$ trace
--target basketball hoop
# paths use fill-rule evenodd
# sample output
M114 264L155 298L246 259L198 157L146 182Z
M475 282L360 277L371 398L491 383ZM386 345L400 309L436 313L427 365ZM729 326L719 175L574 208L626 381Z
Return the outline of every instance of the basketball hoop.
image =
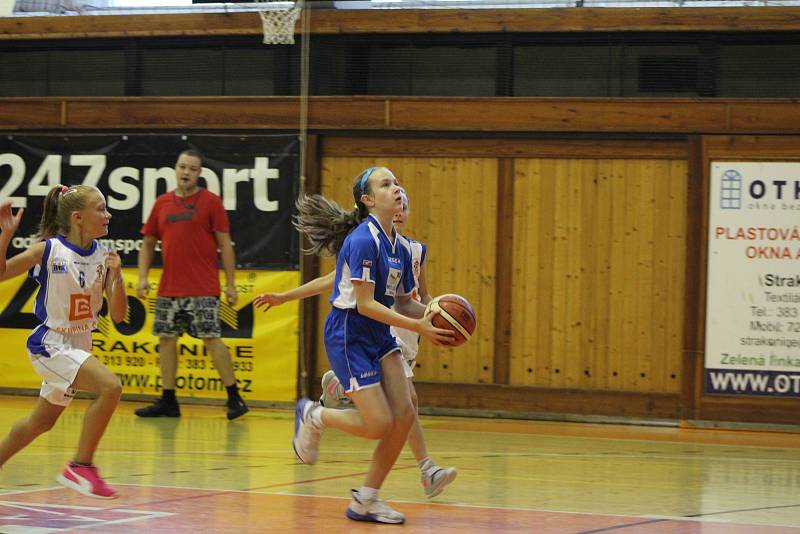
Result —
M295 23L301 12L301 8L298 2L294 2L292 7L285 8L276 6L266 9L260 9L259 13L261 17L263 29L263 44L294 44L294 35ZM258 3L264 4L265 7L271 4L278 4L269 0L259 0ZM279 2L283 4L290 2Z

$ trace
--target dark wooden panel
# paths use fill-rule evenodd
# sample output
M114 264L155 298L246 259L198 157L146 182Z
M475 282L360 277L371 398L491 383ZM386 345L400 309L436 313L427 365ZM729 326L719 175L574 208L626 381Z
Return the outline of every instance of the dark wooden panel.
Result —
M797 399L762 399L750 397L744 398L716 397L705 396L700 405L696 418L702 420L721 421L799 425L800 421L800 412Z
M313 378L322 374L318 369L317 360L314 356L318 350L316 333L318 329L317 317L319 312L319 299L314 298L300 300L300 327L298 365L299 369L297 388L298 397L303 396L308 396ZM320 192L320 169L321 157L319 153L320 140L318 135L307 135L304 159L305 157L305 179L301 193L312 194ZM301 283L305 283L319 276L319 257L315 255L309 255L300 253ZM301 234L301 248L308 248L309 244L303 234Z
M500 416L511 418L539 414L560 414L582 416L600 416L651 419L679 419L679 395L657 394L536 388L481 384L457 384L414 381L421 407L498 412ZM316 398L321 394L320 379L314 379L312 393Z
M730 110L740 105L739 101L712 99L635 99L613 98L599 99L392 97L313 97L309 105L309 128L317 130L410 131L556 133L644 133L651 134L796 132L800 123L797 103L790 99L749 104L753 114L763 117L752 130L745 121L732 128L727 119ZM299 97L82 97L61 99L66 103L63 126L69 128L224 128L293 129L299 128ZM52 110L58 99L0 98L0 115L16 128L58 127L62 119L42 121L41 110ZM461 152L453 155L474 156L473 150L481 150L480 154L500 157L566 155L557 153L557 143L529 140L511 144L499 139L486 144L482 138L462 142ZM657 141L631 141L631 157L672 158L680 147ZM588 140L576 145L575 157L602 157L608 154L608 143ZM399 153L390 140L377 141L374 148L364 147L364 155ZM422 140L415 145L405 145L421 154L433 155ZM325 145L342 151L339 141L329 140ZM450 110L447 114L440 113L443 108Z
M68 100L68 126L80 128L120 127L127 128L232 128L299 129L299 99L293 97L236 98L164 98L128 99ZM317 129L359 128L381 127L384 119L383 101L377 100L361 100L339 98L334 107L325 100L311 102L309 107L310 127Z
M800 136L765 136L743 135L734 136L724 135L704 136L706 172L708 163L713 159L719 160L726 159L739 160L743 159L752 160L779 160L783 161L800 159Z
M800 132L800 105L796 101L789 105L772 106L770 101L748 103L740 102L734 102L730 103L729 122L729 131L756 132L762 131L767 132L775 130L776 126L780 124L780 130L784 132Z
M498 158L496 260L496 276L497 280L495 308L495 336L493 362L493 383L498 384L508 384L510 376L512 305L511 295L513 278L514 202L514 160L509 158Z
M494 385L449 384L425 382L414 382L422 406L442 408L462 408L466 409L529 413L550 413L662 419L678 419L679 396L670 394L657 394L575 390L515 387Z
M50 127L57 128L61 126L63 114L62 101L53 99L37 99L33 100L23 99L0 99L0 128L7 129L46 128Z
M620 132L641 131L662 132L727 131L727 105L715 100L624 99L591 99L503 98L479 99L452 98L398 99L392 101L392 129L410 130L531 131L565 132L572 131ZM448 113L432 112L432 105L442 109L448 109Z
M800 28L800 9L791 7L762 9L740 8L582 8L467 10L422 10L419 15L420 28L435 28L440 32L454 31L467 32L575 32L598 31L610 32L631 31L746 31L762 30L791 31Z
M474 138L386 137L350 137L326 136L323 140L323 153L327 156L370 156L374 157L395 156L463 157L534 157L579 158L683 159L687 157L687 144L685 140L645 140L569 139Z
M708 181L707 166L704 157L704 140L702 136L692 136L689 143L690 153L688 169L687 208L686 219L688 228L698 229L686 233L684 312L684 345L682 359L681 416L684 420L696 418L700 394L703 386L702 372L704 353L704 336L706 275L706 249L707 215L706 204Z
M193 14L112 15L91 16L23 17L0 18L0 40L22 39L98 38L197 35L233 35L262 34L262 28L258 13L199 13Z
M800 7L747 8L732 7L728 8L616 8L491 9L391 10L313 10L310 22L311 32L315 34L402 33L546 32L691 31L796 31L800 29ZM258 13L231 13L80 16L76 17L24 17L0 18L0 39L48 39L94 37L122 37L200 35L256 35L262 32Z

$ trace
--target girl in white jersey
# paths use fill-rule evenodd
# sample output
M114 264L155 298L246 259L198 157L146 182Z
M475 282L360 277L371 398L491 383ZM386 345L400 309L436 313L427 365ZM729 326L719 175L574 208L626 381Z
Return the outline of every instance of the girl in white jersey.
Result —
M106 499L115 498L117 492L105 484L93 462L94 453L120 398L121 386L117 377L90 354L92 330L96 328L104 290L108 297L110 317L116 322L123 321L127 312L127 299L122 278L120 258L116 252L104 248L94 239L107 235L110 217L103 195L94 186L55 186L46 197L39 232L39 241L23 252L6 261L8 246L19 225L23 210L13 213L10 202L0 203L0 281L27 273L41 285L34 306L34 314L40 322L28 338L27 349L33 367L42 378L40 396L32 413L16 423L0 444L0 466L40 435L52 427L78 390L90 391L98 395L87 408L76 454L57 480L62 484L87 496Z
M416 415L407 438L408 445L415 457L420 469L421 484L427 497L432 498L438 495L456 478L457 472L455 468L441 468L430 459L418 415L418 399L413 382L413 370L419 349L419 335L414 332L392 326L391 331L400 346L405 363L405 375L408 379L409 391ZM306 298L329 292L333 289L335 270L325 275L317 278L289 291L282 293L263 293L254 299L255 307L266 306L265 310L289 301ZM411 298L427 305L432 299L428 289L425 272L426 246L403 235L403 243L409 250L411 254L415 285ZM333 371L329 370L322 376L322 395L320 401L325 407L352 407L352 403L345 393L344 389ZM401 188L403 203L402 209L394 216L393 223L399 235L404 231L410 211L409 201L405 190Z

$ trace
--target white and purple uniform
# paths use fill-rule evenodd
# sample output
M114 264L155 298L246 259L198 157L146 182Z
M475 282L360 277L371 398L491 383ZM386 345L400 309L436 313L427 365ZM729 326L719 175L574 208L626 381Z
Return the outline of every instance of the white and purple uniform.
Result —
M357 280L374 284L374 299L390 309L394 305L395 296L410 295L415 287L410 249L403 244L404 239L399 235L393 240L385 233L375 217L371 215L347 236L337 257L336 272L333 290L330 300L333 307L325 322L324 339L329 362L339 381L348 392L371 386L379 386L381 378L381 359L399 349L398 343L391 333L388 325L362 315L357 311L353 281Z
M91 347L91 332L97 327L98 321L97 317L103 303L103 287L106 275L105 259L108 251L95 241L86 249L79 248L60 235L46 241L41 263L30 269L29 274L40 286L34 305L34 314L40 323L27 338L27 349L34 368L43 379L40 395L53 404L68 405L75 393L71 387L81 366L90 355Z
M392 334L397 340L400 346L403 357L406 364L406 376L412 379L415 362L419 349L419 342L420 336L415 332L392 326L390 330ZM411 298L416 301L422 303L422 299L419 293L419 278L422 266L426 257L426 245L410 238L406 236L399 235L398 239L408 250L410 254L412 263L412 269L414 280L414 288L411 293Z

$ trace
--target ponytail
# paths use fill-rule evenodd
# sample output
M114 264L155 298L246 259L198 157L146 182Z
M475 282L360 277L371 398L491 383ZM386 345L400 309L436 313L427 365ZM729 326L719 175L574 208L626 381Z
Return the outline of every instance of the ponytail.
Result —
M293 224L300 232L304 234L311 246L302 251L307 254L328 254L333 256L337 255L343 244L345 237L360 224L361 220L357 209L352 212L345 211L336 203L316 194L311 196L305 195L296 202L298 213L293 219Z
M354 210L350 212L345 211L336 203L320 195L303 195L296 203L298 214L293 217L293 224L299 231L305 235L311 246L307 249L302 249L305 254L328 254L336 256L341 248L347 235L361 223L370 213L368 208L361 200L362 195L371 193L370 175L379 167L370 167L358 175L354 181L353 190L353 195L355 202Z
M44 200L43 211L37 234L36 236L37 240L46 240L56 236L58 232L57 215L58 217L59 200L63 190L63 186L59 185L51 189Z

